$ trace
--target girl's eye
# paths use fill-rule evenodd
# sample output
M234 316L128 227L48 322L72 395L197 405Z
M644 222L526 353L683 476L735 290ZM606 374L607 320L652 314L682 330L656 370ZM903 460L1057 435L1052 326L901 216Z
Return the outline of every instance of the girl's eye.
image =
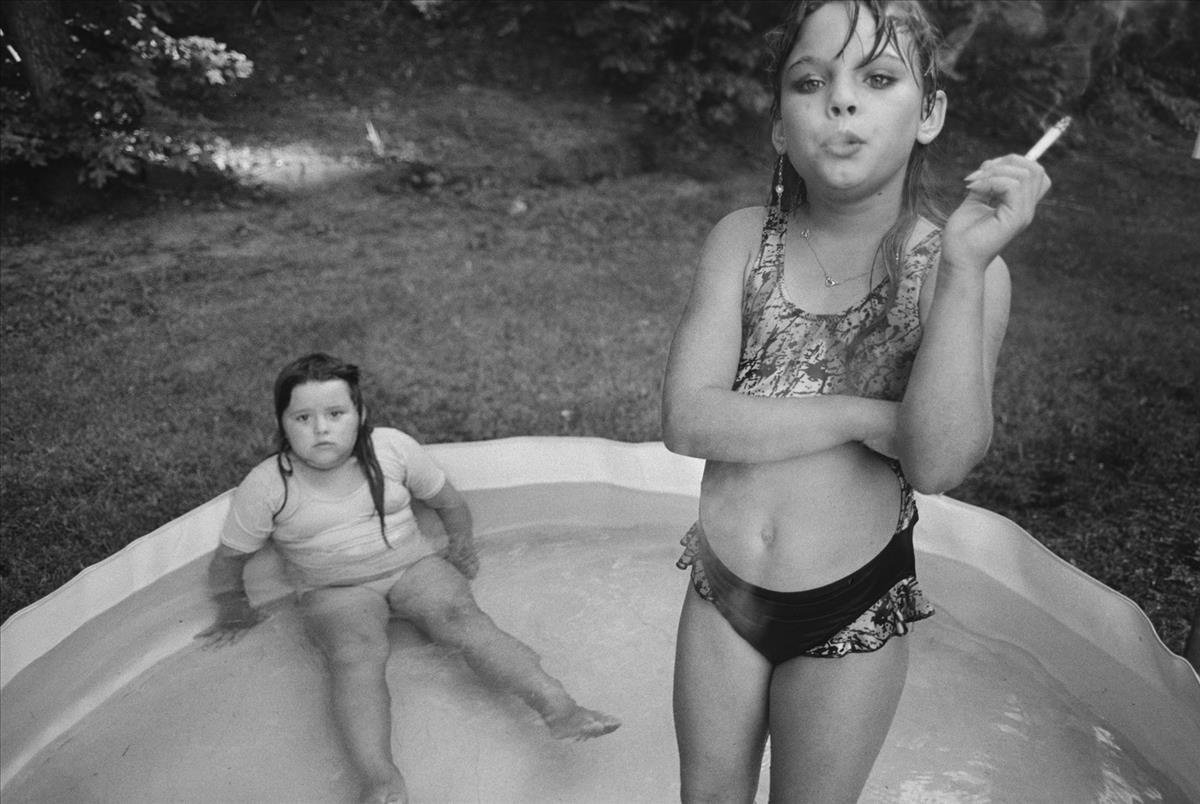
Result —
M299 414L294 417L296 422L302 423L306 422L309 418L308 414Z
M819 90L823 83L820 79L813 77L809 77L798 80L795 84L797 91L804 93L810 93Z
M344 415L344 411L336 410L330 412L330 417L334 419L338 419Z
M873 74L867 77L867 84L871 87L877 89L883 89L895 83L895 79L891 76L886 74Z

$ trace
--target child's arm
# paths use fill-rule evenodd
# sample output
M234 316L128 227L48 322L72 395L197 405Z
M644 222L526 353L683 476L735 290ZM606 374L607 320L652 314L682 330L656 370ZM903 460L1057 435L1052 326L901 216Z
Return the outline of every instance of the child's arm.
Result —
M264 615L252 607L246 593L243 575L246 563L269 539L274 527L274 513L281 504L286 491L273 461L260 463L235 490L222 529L220 542L209 563L208 572L209 591L218 608L216 623L196 636L206 640L206 646L213 647L234 643L250 628L264 619Z
M215 551L209 565L207 577L210 593L219 608L216 622L206 630L198 634L196 638L205 639L207 647L216 647L237 641L245 632L264 618L261 612L252 606L246 593L243 574L246 564L253 554L239 551L222 544Z
M771 398L747 396L731 390L740 356L742 294L746 267L757 253L762 223L762 209L743 209L728 216L717 224L704 246L693 289L671 347L663 389L662 426L664 441L670 450L695 457L734 462L768 462L819 452L851 441L880 442L890 439L898 407L896 403L849 396L816 396L797 398Z
M473 522L470 510L461 494L447 479L439 492L424 502L436 511L445 529L448 537L447 560L460 570L467 578L474 578L478 571L479 563L473 535Z
M1014 155L984 162L980 169L968 177L968 196L949 219L943 231L941 260L930 288L934 295L924 322L923 338L900 410L896 441L899 458L910 481L921 492L939 493L958 485L987 452L993 430L992 392L995 369L1008 318L1010 291L1009 274L998 252L1032 221L1037 204L1051 185L1042 168L1030 160Z

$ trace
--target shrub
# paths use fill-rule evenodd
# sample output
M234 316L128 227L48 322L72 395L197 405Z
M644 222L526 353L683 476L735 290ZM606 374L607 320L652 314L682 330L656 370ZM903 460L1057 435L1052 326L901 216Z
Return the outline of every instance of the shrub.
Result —
M1200 112L1194 93L1200 74L1193 50L1200 34L1200 5L1180 0L1147 0L1137 3L1089 0L927 0L926 5L947 37L947 85L953 97L951 110L972 131L1010 136L1036 136L1052 118L1064 114L1102 114L1132 122L1149 111L1170 124L1195 131ZM438 23L471 27L535 48L549 33L571 39L580 63L591 65L601 85L634 101L652 121L674 131L726 126L748 113L763 113L770 101L765 87L764 34L782 18L789 2L736 0L579 0L569 3L513 0L409 0L422 17Z
M637 94L640 106L651 119L677 127L728 126L747 112L763 114L771 102L761 77L763 16L761 7L756 14L752 3L631 2L623 0L587 4L573 19L573 33L593 51L599 74L608 86Z
M588 68L601 88L632 101L650 120L670 130L694 129L732 124L746 112L761 113L770 105L764 82L762 36L787 6L783 0L714 0L700 3L687 0L577 0L573 2L533 2L526 0L411 0L413 7L434 24L491 32L510 46L539 47L550 41L567 42L578 63Z
M1177 0L1146 0L1140 3L1028 0L998 0L982 3L965 0L934 0L932 8L951 45L947 65L953 99L951 110L974 129L997 134L1035 136L1053 116L1064 114L1104 115L1111 122L1136 123L1147 117L1147 111L1170 125L1195 132L1200 122L1200 105L1194 97L1194 87L1200 83L1200 62L1196 62L1194 50L1200 28L1198 6Z
M85 4L65 20L72 49L53 103L40 107L22 78L18 63L6 52L0 83L0 165L7 168L17 165L39 166L64 161L80 164L79 180L100 188L116 177L139 175L148 164L189 171L209 161L218 142L194 108L225 93L236 82L249 76L254 66L243 54L227 49L223 44L204 37L173 38L158 27L138 1L120 0L116 2Z

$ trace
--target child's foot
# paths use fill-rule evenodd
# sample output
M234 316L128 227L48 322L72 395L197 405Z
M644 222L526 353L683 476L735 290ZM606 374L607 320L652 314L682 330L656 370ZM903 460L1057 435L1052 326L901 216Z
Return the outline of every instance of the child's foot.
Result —
M397 772L392 778L376 783L369 783L363 786L361 796L359 800L360 804L407 804L409 800L407 794L406 787L403 777Z
M561 715L544 718L555 739L581 741L607 734L617 729L621 724L620 720L607 714L572 705L572 708Z

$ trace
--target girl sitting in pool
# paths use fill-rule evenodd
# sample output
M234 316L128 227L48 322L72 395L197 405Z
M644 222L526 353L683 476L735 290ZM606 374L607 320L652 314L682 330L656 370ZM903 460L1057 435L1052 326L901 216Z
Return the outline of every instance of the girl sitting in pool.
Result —
M913 1L798 3L776 36L772 141L778 157L769 205L736 210L718 223L705 244L695 282L671 349L663 394L663 437L671 450L706 459L697 523L688 532L679 565L692 573L678 628L674 707L684 801L746 802L754 798L766 737L771 737L771 801L856 802L889 728L906 679L908 625L932 613L916 582L912 538L917 515L912 488L937 493L957 485L987 450L992 428L991 388L1009 305L1009 274L998 252L1029 223L1050 182L1035 161L1014 154L987 161L965 179L966 199L940 228L921 191L924 151L942 129L947 100L937 83L936 37L928 20Z
M248 559L271 539L286 561L308 632L326 658L331 677L333 713L350 758L363 777L362 802L406 802L405 781L391 754L391 705L384 671L390 650L386 624L391 616L407 617L436 642L458 649L476 672L503 689L514 691L539 713L555 738L579 740L606 734L620 726L617 718L579 707L558 681L544 672L536 652L501 630L477 606L467 582L478 570L470 512L462 497L415 439L398 430L369 426L356 367L319 352L296 360L281 371L273 386L279 451L255 467L238 487L209 570L210 586L218 606L217 623L199 635L215 646L234 641L263 618L247 599L242 573ZM446 530L449 547L442 553L419 531L410 502L414 496L435 510Z

